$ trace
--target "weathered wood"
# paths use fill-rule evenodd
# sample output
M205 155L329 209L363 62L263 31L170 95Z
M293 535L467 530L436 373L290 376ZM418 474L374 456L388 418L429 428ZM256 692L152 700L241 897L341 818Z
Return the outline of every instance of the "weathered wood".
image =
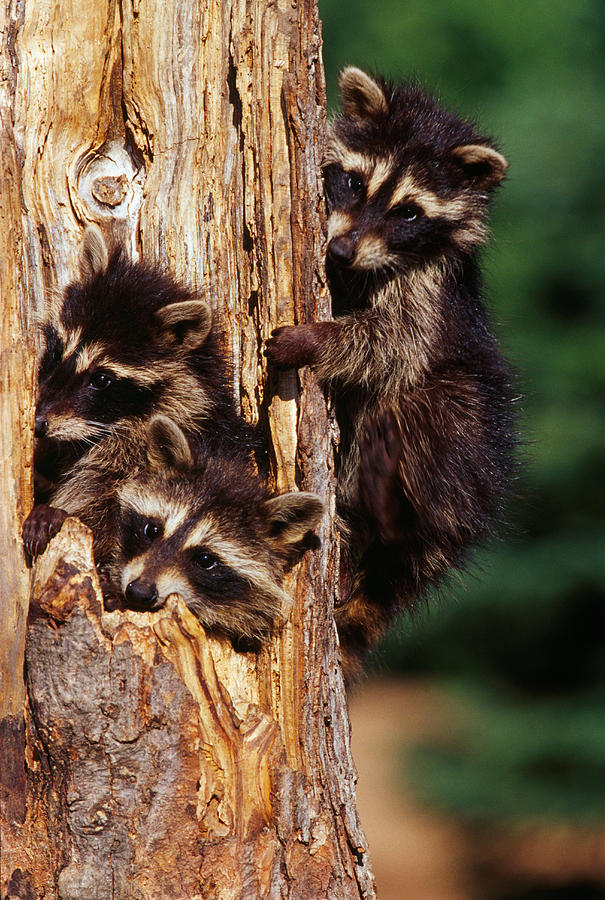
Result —
M264 426L271 448L270 467L277 487L316 490L333 513L332 426L313 375L267 373L261 345L274 326L325 317L329 309L322 269L320 157L324 91L317 12L313 2L149 2L79 4L24 0L12 28L2 87L15 112L3 121L1 157L17 176L2 187L9 277L4 283L15 309L44 310L50 291L73 277L82 226L93 220L134 254L159 261L209 296L226 334L226 351L232 354L241 405L247 418ZM332 604L336 589L337 547L332 515L327 515L315 550L287 578L294 606L283 630L260 654L236 654L229 644L207 635L177 599L158 614L102 613L88 534L70 520L38 564L27 648L27 782L17 746L9 775L20 771L28 802L4 808L2 896L65 898L353 898L375 896L365 842L357 817L345 695L336 659ZM22 445L12 464L17 486L6 526L7 554L20 581L8 582L10 615L25 608L28 579L17 534L30 500L31 358L19 336L18 388L12 391L1 448L18 433ZM6 650L13 698L7 708L22 732L22 641L19 634ZM20 336L11 311L2 327Z
M23 672L25 634L30 579L20 541L20 525L31 503L31 474L33 405L32 400L33 363L31 349L28 345L28 308L26 302L26 279L22 270L23 235L21 227L21 174L19 153L13 127L15 84L14 58L16 26L13 10L4 5L0 12L0 373L0 470L2 481L0 509L0 559L2 563L0 586L0 744L4 764L0 766L0 802L9 815L18 822L25 817L24 739L23 716L24 691Z
M360 896L353 869L343 873L343 851L347 858L346 787L328 803L315 776L289 764L283 736L272 710L260 704L254 654L226 655L224 645L203 632L198 622L176 596L158 614L102 612L89 532L75 520L70 520L39 564L33 598L27 652L30 705L28 743L33 805L29 815L36 843L28 857L27 882L35 897L54 890L65 900L86 897L290 897L307 898ZM316 767L326 787L343 766L343 746L329 747L330 741L315 745L316 760L300 759ZM20 850L9 840L5 860L14 878ZM324 717L308 724L315 735L325 727ZM52 810L52 821L39 815Z

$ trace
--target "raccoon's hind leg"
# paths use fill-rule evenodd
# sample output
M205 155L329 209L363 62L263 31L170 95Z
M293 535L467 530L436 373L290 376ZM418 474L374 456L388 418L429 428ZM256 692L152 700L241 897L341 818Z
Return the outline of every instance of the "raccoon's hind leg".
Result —
M378 415L366 414L358 440L359 451L356 504L341 554L341 605L334 611L341 645L341 658L346 684L351 685L360 673L365 654L386 631L399 610L412 604L415 593L408 549L409 523L413 510L401 486L400 471L402 445L397 422L391 410Z
M359 441L359 465L358 480L359 498L365 514L370 520L368 524L372 532L377 526L379 539L385 544L401 542L405 537L402 522L405 513L403 496L401 491L398 473L401 454L401 443L395 418L390 410L379 416L367 415L361 430Z
M26 552L32 559L44 552L49 542L60 530L68 514L64 510L43 504L38 504L32 509L23 526L22 535Z

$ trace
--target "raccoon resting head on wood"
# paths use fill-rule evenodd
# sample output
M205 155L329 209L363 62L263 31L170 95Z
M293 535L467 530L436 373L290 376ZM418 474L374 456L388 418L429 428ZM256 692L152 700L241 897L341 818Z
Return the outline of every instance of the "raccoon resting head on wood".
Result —
M491 532L511 477L511 459L515 442L509 373L490 328L483 300L477 249L487 240L486 217L489 198L506 173L508 163L496 147L471 124L446 110L414 84L395 85L350 66L340 76L343 111L328 128L324 175L328 220L327 269L334 320L277 328L265 349L269 360L280 367L311 366L332 392L341 433L337 501L343 529L342 607L336 612L345 660L351 673L366 648L379 636L398 609L411 606L423 591L464 560L468 548Z
M272 497L263 482L241 461L208 455L198 446L192 450L182 430L165 416L154 417L148 424L148 468L119 487L118 547L109 571L113 582L120 587L127 607L150 611L160 608L170 594L177 593L204 626L227 634L237 646L257 644L266 637L275 623L279 622L288 599L281 587L282 576L301 552L303 538L318 524L324 505L314 493L294 492Z
M112 543L111 522L117 485L145 460L145 444L141 436L150 417L160 412L172 416L192 439L203 437L212 452L247 458L253 445L251 429L237 413L232 394L230 372L212 325L212 312L207 302L156 267L131 262L120 248L109 254L100 230L92 225L85 231L81 253L80 277L66 288L60 302L53 307L43 329L43 349L40 361L35 427L36 506L24 525L24 544L30 557L40 554L67 514L78 516L94 530L96 562L103 562Z

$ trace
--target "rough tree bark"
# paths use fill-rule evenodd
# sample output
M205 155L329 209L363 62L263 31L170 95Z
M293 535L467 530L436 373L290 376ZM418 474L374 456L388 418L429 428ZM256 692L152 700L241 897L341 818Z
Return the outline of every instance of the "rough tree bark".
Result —
M83 5L72 0L9 0L3 5L0 96L2 355L0 454L2 461L2 602L0 610L2 769L2 897L74 900L116 898L331 898L372 898L374 891L366 845L357 816L347 713L331 613L336 582L337 545L333 522L332 429L321 392L311 374L267 374L261 345L275 325L326 317L329 309L321 265L322 238L319 170L324 93L317 11L313 0L191 0L100 0ZM18 535L30 504L34 315L43 312L50 291L73 278L82 228L90 220L143 258L158 260L209 296L225 328L244 415L267 425L276 487L315 490L327 500L321 548L308 554L287 580L294 607L285 627L262 653L239 654L203 630L177 597L157 614L103 612L89 532L70 519L35 568L25 650L29 581Z

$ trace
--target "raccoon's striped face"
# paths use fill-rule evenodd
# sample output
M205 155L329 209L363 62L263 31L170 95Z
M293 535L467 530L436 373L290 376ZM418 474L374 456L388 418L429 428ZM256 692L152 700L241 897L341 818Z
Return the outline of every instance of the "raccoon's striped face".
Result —
M426 254L427 250L435 248L438 242L439 223L428 215L422 192L407 175L401 179L387 160L377 160L369 167L367 159L362 167L347 169L339 164L328 165L324 170L324 181L329 211L328 228L328 251L332 259L339 264L353 268L374 270L399 266L403 256L410 254Z
M329 214L328 223L328 252L333 261L340 265L363 270L397 270L412 262L436 258L470 242L477 243L483 239L483 210L477 208L476 198L466 190L455 191L451 186L441 194L435 184L440 163L436 160L428 172L413 166L400 168L395 159L343 153L344 163L332 163L324 168L324 180Z
M160 608L170 594L178 593L197 615L203 610L205 624L214 625L222 605L246 603L253 589L254 579L267 578L267 574L252 557L242 550L242 533L238 539L224 537L216 520L209 511L191 515L191 510L178 498L178 486L171 496L141 497L139 487L123 492L119 534L122 559L121 586L128 604L136 608L151 610Z
M342 72L340 82L344 113L330 126L323 172L328 212L328 254L335 264L356 270L393 272L413 264L438 259L457 251L469 252L486 239L484 220L489 192L503 179L508 164L501 154L475 134L472 126L439 107L434 100L414 85L392 86L351 66Z
M39 365L39 381L35 428L36 436L62 440L77 440L94 441L108 432L122 419L134 416L139 417L150 414L158 400L162 390L161 380L143 367L120 362L101 344L82 341L79 331L70 334L50 322L44 329L45 348Z
M38 395L36 411L36 436L61 441L86 441L93 443L114 430L119 433L121 424L133 419L147 419L155 412L172 412L185 426L207 414L212 402L201 381L189 364L190 355L204 345L211 329L211 310L205 302L195 299L169 303L159 309L147 311L141 321L127 319L116 300L104 310L96 310L87 316L86 309L76 309L79 319L74 312L75 299L68 288L66 301L60 315L50 319L44 329L44 351L40 361ZM68 328L64 317L74 320ZM111 267L105 277L111 278Z
M153 416L147 425L148 469L122 484L117 493L119 505L117 553L112 565L114 582L120 584L128 606L149 610L159 609L170 594L178 593L204 626L217 628L236 638L260 641L281 617L286 596L279 583L301 539L317 524L324 506L316 495L297 491L272 498L247 462L207 454L197 445L195 457L181 428L166 415Z
M321 516L322 505L316 496L298 492L270 499L256 477L245 466L239 469L224 460L214 460L203 473L144 475L124 485L119 492L120 510L118 536L119 549L117 563L118 577L127 606L149 611L160 609L170 594L177 593L205 627L219 630L235 638L255 642L261 641L281 617L290 600L281 588L281 581L294 549Z

